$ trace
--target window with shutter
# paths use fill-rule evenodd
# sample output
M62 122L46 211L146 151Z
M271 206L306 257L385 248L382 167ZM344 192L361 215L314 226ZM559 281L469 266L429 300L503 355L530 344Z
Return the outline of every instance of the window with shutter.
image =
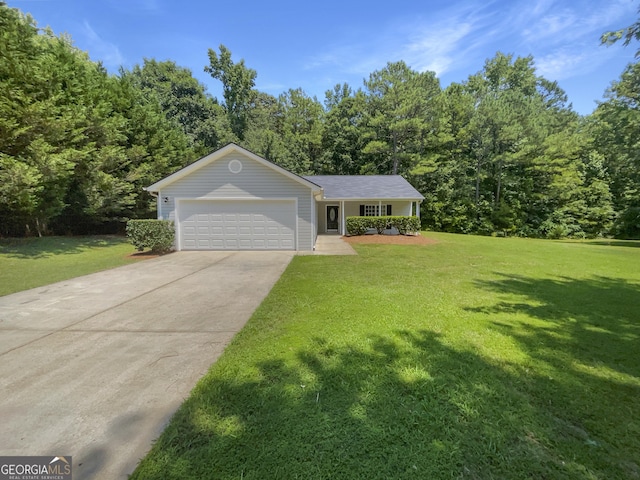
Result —
M387 205L383 204L384 205L374 204L367 204L363 205L360 205L360 216L380 216L391 215L391 205Z

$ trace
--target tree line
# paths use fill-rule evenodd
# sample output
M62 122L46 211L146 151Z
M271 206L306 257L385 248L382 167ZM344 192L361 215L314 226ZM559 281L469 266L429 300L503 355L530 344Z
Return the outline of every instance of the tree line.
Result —
M209 65L204 69L222 84L222 100L212 97L190 71L171 61L144 60L141 64L113 75L74 46L71 38L38 28L34 19L0 2L0 196L0 235L97 232L117 228L125 219L153 217L156 203L142 188L232 141L297 174L402 174L426 197L421 210L423 227L447 232L531 236L548 238L613 236L640 238L640 63L629 64L591 115L584 117L574 112L564 91L553 81L537 75L533 58L498 53L465 81L442 88L434 72L417 72L400 60L371 73L359 88L342 83L327 91L323 103L299 89L290 89L276 97L255 89L256 71L237 61L225 46L209 50Z

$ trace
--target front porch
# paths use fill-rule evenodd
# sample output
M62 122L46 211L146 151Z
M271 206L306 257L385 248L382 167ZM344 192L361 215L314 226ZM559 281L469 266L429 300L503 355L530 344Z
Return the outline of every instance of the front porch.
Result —
M352 216L383 216L387 215L402 216L420 216L419 201L407 200L372 199L368 200L333 200L319 201L316 203L317 233L319 235L329 233L334 233L342 235L346 235L346 218Z

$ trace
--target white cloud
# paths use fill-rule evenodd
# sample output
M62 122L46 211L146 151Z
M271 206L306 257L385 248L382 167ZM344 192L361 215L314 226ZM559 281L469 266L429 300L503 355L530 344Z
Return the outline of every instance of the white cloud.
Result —
M544 9L532 9L528 11L528 27L524 29L523 36L524 40L531 43L547 45L560 44L569 44L578 41L586 41L590 39L597 41L602 33L613 24L620 22L624 23L624 19L631 16L635 11L633 3L627 0L613 0L609 2L564 2L564 5L550 6Z
M116 45L100 37L100 36L92 27L86 19L83 24L82 33L86 36L89 51L93 60L102 61L106 68L113 67L119 67L125 63L124 58L119 49Z
M542 57L537 58L535 62L537 74L549 79L560 80L571 77L577 74L583 73L585 62L590 58L583 53L578 53L571 51L558 51Z
M557 13L545 15L538 19L531 27L524 30L523 35L524 39L529 42L549 42L553 43L564 42L567 38L575 34L575 28L579 21L578 17L574 12L568 11L562 11Z
M528 11L527 14L532 15L536 17L542 15L551 8L555 4L554 0L539 0L536 2L527 2Z
M625 23L625 18L630 17L635 10L635 6L628 0L613 0L604 4L597 2L564 2L564 5L552 6L542 10L539 17L530 17L530 27L523 31L522 39L534 55L538 74L553 80L561 80L588 74L595 71L608 61L613 52L599 46L600 35L613 24L620 22Z
M355 42L328 47L324 52L309 59L303 67L308 70L330 67L337 67L346 73L366 75L385 66L387 62L403 60L413 68L419 71L434 71L440 76L463 58L486 43L487 39L479 35L489 22L489 15L482 10L487 6L477 7L475 3L460 4L439 13L437 18L399 19L392 20L370 36Z
M625 27L634 21L637 13L637 8L634 2L627 0L611 0L603 4L605 5L596 10L590 15L586 17L585 25L591 29L599 31L604 30L610 27L617 28Z
M464 49L461 43L473 30L472 23L461 23L454 26L424 26L422 32L416 34L414 38L402 48L402 53L398 54L417 71L434 71L438 76L449 70L455 59Z
M536 70L538 74L552 80L562 80L587 75L597 71L617 54L612 50L602 47L595 47L591 45L584 45L556 49L551 51L545 55L535 57Z
M462 3L443 11L439 18L421 25L414 31L423 32L420 40L409 43L402 53L410 65L419 70L433 70L439 76L451 71L461 71L466 70L468 75L474 73L468 69L473 65L477 65L479 59L483 60L491 57L499 50L504 50L504 47L496 47L502 41L511 42L512 38L510 13L493 1L484 3L480 6L476 3Z
M366 75L383 67L389 61L403 60L414 69L421 71L435 71L438 76L454 72L474 73L480 62L495 55L499 51L520 56L533 55L539 74L555 81L592 72L604 63L611 54L598 47L600 35L612 25L624 26L634 21L636 5L630 0L611 0L607 3L596 0L494 0L481 3L466 0L417 18L395 17L376 28L369 28L370 34L364 29L356 40L327 47L323 52L308 60L304 66L306 70L332 69L335 73Z

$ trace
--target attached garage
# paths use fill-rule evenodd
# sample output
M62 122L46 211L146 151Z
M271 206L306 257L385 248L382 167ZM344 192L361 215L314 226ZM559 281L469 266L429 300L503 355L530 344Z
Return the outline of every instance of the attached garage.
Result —
M177 201L177 231L180 250L296 250L296 199L264 199L259 200L247 199L204 199L200 200L183 199Z
M311 251L314 247L316 235L316 214L315 199L323 194L321 187L266 160L234 144L229 144L146 188L157 198L158 218L174 222L176 232L175 243L176 250L290 250Z

